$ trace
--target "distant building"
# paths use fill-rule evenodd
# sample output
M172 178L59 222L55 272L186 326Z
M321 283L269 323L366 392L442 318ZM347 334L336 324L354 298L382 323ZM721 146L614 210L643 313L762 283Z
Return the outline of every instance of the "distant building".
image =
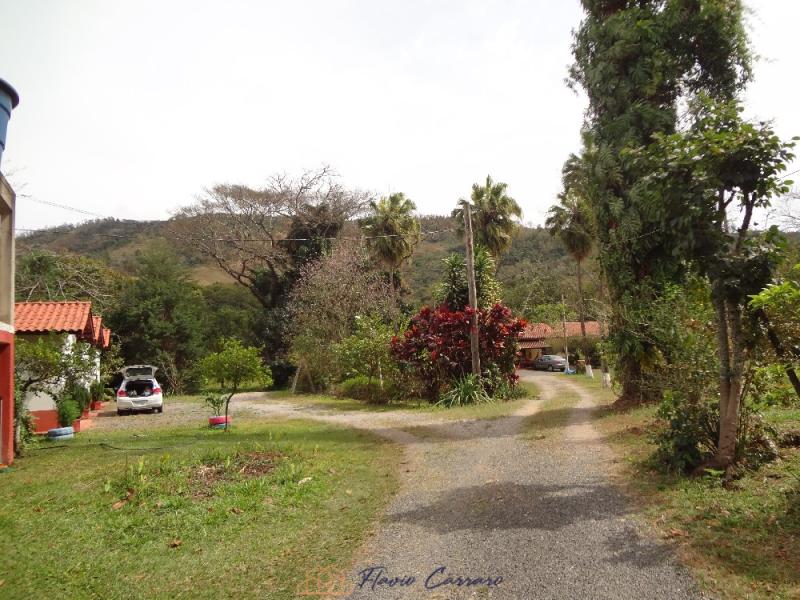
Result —
M564 323L559 323L552 326L545 323L529 323L517 339L520 353L520 366L527 366L543 354L555 354L563 350L563 339L566 331L566 338L571 339L582 337L580 321L568 321ZM584 325L587 339L598 340L601 336L601 328L598 321L584 321Z

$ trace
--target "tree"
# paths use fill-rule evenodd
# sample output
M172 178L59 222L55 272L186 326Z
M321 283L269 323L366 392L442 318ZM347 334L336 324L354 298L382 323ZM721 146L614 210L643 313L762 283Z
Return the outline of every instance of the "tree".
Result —
M585 320L585 306L582 279L582 264L591 252L593 241L592 217L588 206L584 200L572 192L566 191L559 196L559 203L550 208L546 222L546 226L552 235L559 237L567 250L576 262L578 295L579 299L579 315L582 337L586 339Z
M657 298L666 284L680 280L684 273L684 263L670 251L671 230L662 227L660 218L651 212L652 205L641 205L631 189L651 173L626 158L626 151L649 145L655 133L672 134L677 128L679 106L702 92L721 100L733 98L749 79L751 57L742 19L744 8L740 0L692 0L642 0L634 3L614 0L582 0L586 16L574 35L573 54L576 60L570 69L571 85L583 87L589 99L583 152L578 162L583 164L589 191L587 196L594 218L601 264L613 307L609 339L619 360L623 390L621 404L658 399L658 391L644 388L645 366L658 352L646 331L649 319L641 298L651 296Z
M64 254L59 254L44 250L34 249L18 257L15 278L15 293L18 301L57 301L90 300L93 304L93 310L98 313L103 313L111 308L116 301L125 278L100 262L86 257Z
M473 183L470 201L472 208L472 224L476 243L486 247L495 260L499 260L501 254L510 247L514 233L518 230L522 212L517 202L506 193L507 184L494 181L488 174L484 185ZM456 208L452 213L452 217L457 220L462 234L464 221L463 208Z
M255 189L243 185L223 184L209 189L192 205L181 210L170 226L177 240L210 258L237 282L250 290L267 310L279 306L287 291L285 277L305 262L319 257L338 234L344 222L362 211L367 199L363 193L348 190L339 184L330 168L307 171L295 179L282 174L272 176L265 187Z
M364 249L348 242L340 242L328 256L304 266L289 299L286 316L289 326L290 356L303 372L313 391L317 386L327 387L336 373L336 367L331 347L354 333L358 315L372 314L392 323L398 315L398 308L391 286L379 271L375 269Z
M410 258L419 239L420 226L419 221L413 215L416 205L402 193L395 193L386 198L381 198L378 202L370 201L370 214L361 220L361 226L366 238L367 246L374 257L388 270L392 286L396 289L400 287L399 270L403 263Z
M210 259L237 282L254 295L265 311L262 345L271 363L281 359L286 351L286 321L283 314L290 292L304 265L329 252L332 242L339 234L345 222L361 214L369 198L364 192L343 188L329 166L305 172L295 179L283 174L273 175L265 187L257 188L234 184L222 184L209 189L192 205L182 209L170 223L170 229L177 243Z
M768 207L771 198L787 192L791 183L782 179L780 174L794 155L790 152L795 143L782 141L769 123L747 123L740 118L741 107L734 103L718 103L706 98L699 101L692 127L685 132L655 136L655 141L645 150L631 153L632 160L641 167L650 169L652 176L641 181L634 192L640 204L648 206L670 232L672 253L679 258L688 259L693 269L710 280L716 318L719 367L719 441L716 455L708 465L720 468L729 467L735 459L748 353L752 345L747 332L749 299L767 286L779 261L782 241L774 228L760 235L751 230L754 211Z
M206 351L206 307L201 292L189 279L187 271L176 256L165 247L153 247L138 256L135 277L123 289L116 307L107 317L110 326L121 341L121 352L126 364L144 363L157 365L165 375L170 386L175 393L182 393L187 386L190 366Z
M262 363L259 349L255 347L244 347L240 341L233 338L227 338L222 341L222 349L218 352L212 353L204 357L199 363L199 368L205 376L218 382L223 389L223 393L225 397L225 429L228 430L228 422L229 404L232 398L244 383L257 383L267 387L272 385L271 372Z

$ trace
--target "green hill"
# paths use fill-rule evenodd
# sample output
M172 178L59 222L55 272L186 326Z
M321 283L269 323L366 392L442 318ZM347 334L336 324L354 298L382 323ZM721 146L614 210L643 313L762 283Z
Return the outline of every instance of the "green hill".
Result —
M498 267L498 278L503 285L505 301L517 312L532 318L538 318L534 306L558 302L563 293L569 302L575 302L574 265L559 242L551 237L543 228L522 227L515 238L511 248L502 258ZM23 235L17 238L17 251L20 256L35 248L61 253L71 253L100 260L113 269L124 272L130 269L139 251L154 243L171 243L166 221L135 221L106 219L59 227ZM427 232L416 247L413 259L403 268L403 280L408 291L407 302L415 306L432 301L434 290L442 275L442 259L450 253L463 251L463 238L456 230L456 224L449 216L427 215L420 218L422 231ZM226 283L236 285L221 269L201 255L183 246L171 244L190 269L193 277L199 284ZM591 258L587 263L587 293L592 294L596 277Z

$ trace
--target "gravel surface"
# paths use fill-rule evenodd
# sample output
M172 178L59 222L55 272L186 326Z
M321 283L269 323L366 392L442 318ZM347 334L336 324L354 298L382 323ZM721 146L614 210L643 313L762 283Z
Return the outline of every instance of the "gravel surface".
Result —
M354 591L352 598L439 598L572 599L576 598L643 599L701 598L687 572L678 565L669 546L639 532L622 493L611 484L608 476L613 457L586 417L593 404L591 397L562 374L526 373L523 378L536 381L545 398L571 389L582 396L562 434L537 443L518 436L525 417L536 411L541 401L532 401L512 416L491 421L443 424L427 430L424 438L409 440L402 488L359 557L351 577L366 584ZM459 577L484 580L476 585L458 585ZM386 581L399 578L392 587ZM494 585L484 585L489 577Z
M613 456L588 419L594 404L590 395L562 374L523 372L522 378L536 382L544 397L529 401L511 415L495 419L451 421L436 415L405 412L344 412L265 399L264 393L238 394L232 406L234 413L273 418L307 418L368 430L402 445L405 455L400 490L358 556L349 578L357 584L351 598L452 600L460 598L545 599L703 599L667 544L640 531L622 493L610 482ZM204 419L208 413L201 403L177 402L166 404L164 414L118 417L108 410L94 421L99 430L177 425ZM544 400L569 391L581 396L560 436L549 431L546 439L533 441L521 435L527 418L537 411Z

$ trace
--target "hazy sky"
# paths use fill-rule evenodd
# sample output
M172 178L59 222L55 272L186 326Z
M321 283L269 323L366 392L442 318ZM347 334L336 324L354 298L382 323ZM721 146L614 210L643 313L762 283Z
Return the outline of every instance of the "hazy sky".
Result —
M259 185L274 171L294 172L330 163L348 184L381 193L404 191L424 213L445 213L487 173L509 184L510 193L521 203L527 222L539 223L560 188L560 168L568 153L577 149L584 101L563 85L570 58L571 31L582 17L578 0L407 1L353 0L244 1L0 0L0 74L18 89L22 102L12 116L2 167L17 188L35 198L118 218L164 219L206 187L222 181ZM800 3L795 0L752 0L751 32L756 51L763 56L748 95L748 115L775 119L782 136L800 134L795 78L800 65L796 42ZM46 206L24 197L18 201L17 228L35 228L87 219L80 214Z

